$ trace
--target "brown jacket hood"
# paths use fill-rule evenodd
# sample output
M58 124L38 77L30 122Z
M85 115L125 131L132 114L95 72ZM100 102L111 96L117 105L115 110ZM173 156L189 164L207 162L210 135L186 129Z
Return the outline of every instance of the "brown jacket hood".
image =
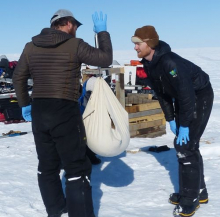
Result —
M39 47L48 48L52 48L56 47L70 39L74 37L62 31L49 28L44 28L39 35L32 37L32 42L33 42L35 46Z

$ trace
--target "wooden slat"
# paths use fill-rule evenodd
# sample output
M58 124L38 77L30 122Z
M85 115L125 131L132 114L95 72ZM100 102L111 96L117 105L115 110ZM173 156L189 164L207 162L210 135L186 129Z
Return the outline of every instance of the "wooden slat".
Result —
M151 127L143 129L142 129L135 131L131 131L130 134L131 138L134 137L145 137L152 138L158 136L158 134L162 135L166 133L166 125L161 125L159 126Z
M162 119L158 119L160 120L147 121L134 124L134 123L132 124L131 122L129 125L129 130L132 131L139 130L141 129L153 127L162 125L162 121L163 123Z
M164 119L164 114L162 113L158 114L155 114L147 116L140 117L135 119L129 119L129 123L132 124L133 122L133 124L142 122L146 122L151 121Z
M141 129L140 129L137 131L139 135L144 134L148 133L146 132L150 133L151 131L151 133L156 132L161 130L165 130L166 128L166 126L164 125L158 125L160 126L156 126L148 129L149 128Z
M129 122L135 122L143 120L150 118L149 116L159 114L164 116L163 111L162 113L162 109L152 109L152 110L140 112L134 113L130 113L129 116Z
M161 108L159 102L154 100L149 100L148 103L138 105L130 106L132 107L127 107L125 108L128 113L134 113L142 111L145 111L154 109Z
M148 100L152 100L152 96L154 95L150 94L144 94L132 93L128 93L126 99L125 97L126 104L144 104L148 102L150 101Z
M134 137L143 138L153 138L161 136L165 134L166 134L166 130L158 130L158 131L145 134L137 135Z
M124 67L120 67L122 68L103 68L97 69L99 68L95 69L84 69L82 70L82 74L91 74L89 75L94 74L99 74L101 71L101 75L104 70L106 72L104 73L111 75L111 74L115 74L124 73Z

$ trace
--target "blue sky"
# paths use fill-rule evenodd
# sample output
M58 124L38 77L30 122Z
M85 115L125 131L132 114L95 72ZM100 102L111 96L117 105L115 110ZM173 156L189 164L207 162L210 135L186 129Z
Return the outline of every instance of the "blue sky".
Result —
M25 44L31 40L32 36L39 34L41 29L50 25L49 21L53 14L59 9L67 9L72 11L74 15L83 25L77 31L77 37L82 38L91 45L94 45L94 37L92 15L95 11L102 11L107 14L108 18L107 25L107 29L110 33L114 50L132 50L134 47L130 39L136 29L145 25L154 25L161 39L165 41L175 49L181 48L204 47L220 47L220 0L128 0L83 0L79 1L71 0L21 0L17 1L13 0L1 1L1 17L0 54L17 53L21 53Z

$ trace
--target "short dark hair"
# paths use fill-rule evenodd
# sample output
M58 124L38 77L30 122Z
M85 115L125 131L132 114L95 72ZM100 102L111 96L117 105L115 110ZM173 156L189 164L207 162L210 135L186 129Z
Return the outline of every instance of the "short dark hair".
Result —
M50 27L54 29L56 29L60 27L60 26L64 26L67 25L68 22L70 22L74 25L78 25L77 24L74 18L69 16L70 17L66 17L60 18L56 20L52 23ZM52 19L55 17L50 18ZM56 14L55 16L57 16Z

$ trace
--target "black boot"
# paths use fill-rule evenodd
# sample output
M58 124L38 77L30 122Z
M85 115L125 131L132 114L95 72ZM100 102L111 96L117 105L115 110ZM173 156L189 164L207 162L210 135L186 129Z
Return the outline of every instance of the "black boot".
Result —
M208 202L208 196L207 189L205 188L203 189L201 189L199 196L199 203L202 204L207 204ZM169 203L176 205L178 205L180 200L180 196L179 193L172 193L174 194L170 194L169 201Z
M199 200L198 198L194 199L194 200L183 197L181 197L180 200L179 204L174 208L173 215L175 216L190 217L194 215L196 211L200 206L199 204Z

